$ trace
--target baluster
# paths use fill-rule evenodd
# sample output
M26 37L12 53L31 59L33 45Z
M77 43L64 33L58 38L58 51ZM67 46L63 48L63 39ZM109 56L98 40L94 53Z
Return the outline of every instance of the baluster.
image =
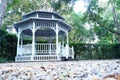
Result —
M47 43L46 46L45 52L47 53Z
M40 47L38 43L37 46L38 47L37 50L38 53L36 54L39 54L39 49Z
M40 43L41 48L41 52L42 54L42 50L43 50L41 45Z
M43 44L44 46L44 52L45 54L45 49L46 45L45 47L46 44Z
M39 46L39 55L40 53L40 44L38 44Z
M43 48L45 54L45 44L43 44L44 46L44 50Z
M42 43L42 54L44 51L44 45Z

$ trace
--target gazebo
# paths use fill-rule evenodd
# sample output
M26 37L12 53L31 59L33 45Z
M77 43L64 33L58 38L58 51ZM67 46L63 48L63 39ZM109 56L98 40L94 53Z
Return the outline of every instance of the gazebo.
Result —
M73 46L71 49L69 46L69 42L68 33L71 29L71 27L67 24L64 22L64 18L63 18L58 14L56 12L42 11L35 11L28 13L24 15L23 14L22 20L14 24L15 30L16 28L18 38L17 47L17 54L15 58L16 63L17 62L24 61L58 61L64 59L72 59L70 58L74 59L74 53ZM25 38L26 39L28 39L32 42L30 43L24 43ZM40 44L40 40L45 40L45 42L43 43L41 42Z

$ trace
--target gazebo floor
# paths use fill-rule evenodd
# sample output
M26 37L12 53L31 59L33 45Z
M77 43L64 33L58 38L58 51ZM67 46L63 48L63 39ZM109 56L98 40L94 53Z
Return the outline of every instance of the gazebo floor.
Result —
M62 59L56 55L32 55L34 56L30 55L25 55L27 56L16 56L15 61L16 62L21 62L26 61L24 62L29 61L60 61Z

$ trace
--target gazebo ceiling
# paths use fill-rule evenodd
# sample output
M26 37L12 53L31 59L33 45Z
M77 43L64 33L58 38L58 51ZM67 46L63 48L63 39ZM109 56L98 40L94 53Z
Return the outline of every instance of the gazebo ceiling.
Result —
M55 31L51 29L47 29L43 30L44 29L38 29L35 33L35 37L55 37L56 35ZM23 31L22 32L23 35L32 36L32 31L29 29L27 29ZM63 35L65 33L63 31L59 31L59 35Z

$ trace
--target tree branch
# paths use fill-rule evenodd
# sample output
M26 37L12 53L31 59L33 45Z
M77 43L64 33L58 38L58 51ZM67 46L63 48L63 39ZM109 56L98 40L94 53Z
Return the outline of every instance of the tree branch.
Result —
M96 22L101 26L99 27L102 27L108 31L115 34L120 36L120 32L116 31L115 30L110 28L104 24L102 23L104 22L102 22L95 17L93 13L92 12L91 19Z

